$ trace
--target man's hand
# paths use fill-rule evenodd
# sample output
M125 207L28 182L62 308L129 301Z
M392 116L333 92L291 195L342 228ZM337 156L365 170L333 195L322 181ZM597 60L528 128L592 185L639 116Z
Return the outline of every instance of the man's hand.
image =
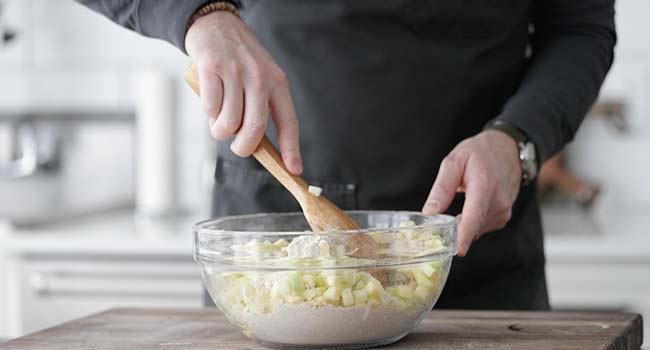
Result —
M510 219L512 206L518 194L522 176L518 155L518 148L515 141L504 133L494 130L487 130L458 144L442 162L437 177L423 209L423 214L432 215L446 211L453 199L456 192L465 192L465 200L459 220L458 235L458 256L465 256L473 240L477 239L481 234L503 228Z
M210 118L209 124L211 133L216 139L223 140L236 135L230 149L236 154L242 157L250 156L256 149L265 133L268 123L268 115L272 114L278 133L278 140L283 161L288 170L296 175L302 173L302 163L299 146L298 123L285 74L250 30L238 17L227 11L218 11L197 19L188 30L185 41L187 51L197 68L203 108Z

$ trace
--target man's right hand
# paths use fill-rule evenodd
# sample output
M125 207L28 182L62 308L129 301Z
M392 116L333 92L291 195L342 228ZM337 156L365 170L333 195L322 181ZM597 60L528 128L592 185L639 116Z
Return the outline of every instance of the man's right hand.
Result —
M267 129L269 113L271 114L278 132L278 141L284 164L290 172L297 175L302 172L302 163L299 146L299 130L296 115L285 74L247 26L235 15L226 11L218 11L197 19L188 30L185 40L186 50L197 68L203 108L210 118L209 124L211 133L216 139L223 140L236 136L230 147L237 156L248 157L255 151Z

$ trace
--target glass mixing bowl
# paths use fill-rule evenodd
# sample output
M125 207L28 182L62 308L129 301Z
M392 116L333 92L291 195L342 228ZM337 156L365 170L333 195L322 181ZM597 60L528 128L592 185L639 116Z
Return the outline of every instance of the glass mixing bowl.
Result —
M361 230L312 233L302 213L261 214L229 217L201 222L194 226L195 244L194 258L200 266L205 286L217 306L229 320L251 338L263 345L276 348L358 348L382 345L397 341L414 329L436 302L446 281L452 258L456 252L456 218L447 215L427 216L414 212L392 211L349 211L349 215L359 224ZM357 256L350 237L356 234L368 235L377 243L372 256Z

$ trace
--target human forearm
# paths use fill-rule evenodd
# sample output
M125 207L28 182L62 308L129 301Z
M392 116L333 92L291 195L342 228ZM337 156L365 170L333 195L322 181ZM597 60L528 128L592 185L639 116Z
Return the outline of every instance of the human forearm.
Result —
M525 132L536 144L541 162L549 158L573 138L582 120L597 96L600 87L611 65L613 58L613 48L616 41L614 22L613 0L555 0L539 2L538 6L544 7L538 11L535 20L535 32L532 43L533 47L533 57L525 77L517 93L511 98L498 118L516 126Z
M76 1L104 15L119 25L149 37L162 39L171 43L185 52L185 38L188 22L193 13L203 5L215 1L200 0L80 0ZM238 5L238 1L229 1Z

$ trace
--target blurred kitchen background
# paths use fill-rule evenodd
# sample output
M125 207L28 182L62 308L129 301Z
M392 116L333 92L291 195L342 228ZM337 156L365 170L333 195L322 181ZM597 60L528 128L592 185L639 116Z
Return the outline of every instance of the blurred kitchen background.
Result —
M0 338L12 338L113 306L201 307L203 286L192 260L191 223L208 216L214 150L198 100L180 77L190 61L172 46L133 34L69 0L0 0ZM598 196L589 204L575 194L550 189L544 196L543 206L550 295L554 309L630 310L650 317L650 97L650 2L646 0L620 0L617 4L618 43L615 64L592 113L586 119L574 142L564 151L565 170L599 187Z

